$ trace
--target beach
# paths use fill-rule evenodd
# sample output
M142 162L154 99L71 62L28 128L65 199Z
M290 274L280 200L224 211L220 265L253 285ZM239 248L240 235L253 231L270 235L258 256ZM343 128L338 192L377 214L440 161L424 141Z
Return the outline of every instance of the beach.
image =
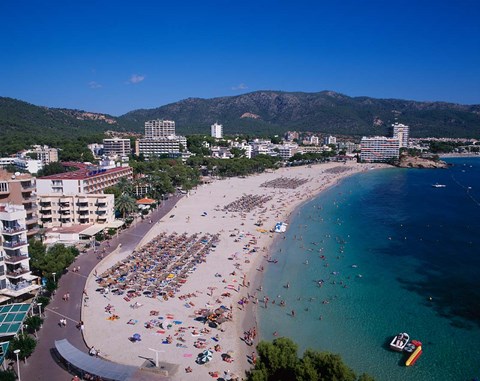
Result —
M253 352L258 339L255 308L268 297L261 292L262 273L269 264L269 249L275 238L280 239L284 234L271 232L277 222L288 222L293 211L303 203L346 176L373 168L382 168L386 166L349 162L285 168L244 178L219 179L198 187L182 198L170 213L152 227L133 253L118 248L100 262L88 278L82 310L83 333L86 344L100 352L99 356L111 361L140 367L149 359L157 359L174 380L209 380L226 376L242 378L251 365ZM208 350L206 354L199 365L196 361L199 354Z

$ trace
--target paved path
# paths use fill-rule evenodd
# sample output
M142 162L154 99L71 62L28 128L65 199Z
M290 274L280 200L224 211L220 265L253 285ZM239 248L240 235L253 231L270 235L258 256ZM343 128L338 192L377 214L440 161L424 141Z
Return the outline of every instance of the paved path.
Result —
M25 365L22 361L20 367L21 379L25 381L43 380L56 381L70 381L72 377L57 361L53 355L54 341L66 338L73 345L81 350L88 351L81 334L76 325L80 319L82 296L87 277L99 261L92 249L85 253L80 255L68 270L80 266L80 271L76 272L70 271L61 277L56 294L44 311L44 324L38 335L38 342L35 351ZM147 233L153 225L149 223L149 217L121 233L110 241L110 247L106 247L106 243L102 243L97 249L97 253L105 248L108 254L122 243L122 250L133 250ZM151 215L152 223L156 222L173 209L179 198L171 197ZM59 327L59 321L62 317L68 321L66 327ZM69 301L63 301L62 296L68 292L70 296Z

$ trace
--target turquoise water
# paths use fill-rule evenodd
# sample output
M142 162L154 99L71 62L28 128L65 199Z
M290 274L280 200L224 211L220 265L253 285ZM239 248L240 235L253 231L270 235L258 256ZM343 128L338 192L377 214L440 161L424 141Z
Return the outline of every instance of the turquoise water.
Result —
M271 253L279 262L267 266L260 301L265 293L274 303L258 309L261 338L272 340L274 332L294 339L302 350L312 348L340 353L348 365L358 373L367 372L379 380L470 380L480 374L480 182L480 159L449 159L454 165L446 170L391 169L370 171L350 177L300 208L292 217L284 240L278 240ZM388 350L388 342L397 332L408 332L410 336L423 342L423 355L413 367L405 368L403 355ZM434 183L446 184L446 188L433 188ZM285 300L286 307L279 306L280 300ZM290 316L295 309L295 317Z

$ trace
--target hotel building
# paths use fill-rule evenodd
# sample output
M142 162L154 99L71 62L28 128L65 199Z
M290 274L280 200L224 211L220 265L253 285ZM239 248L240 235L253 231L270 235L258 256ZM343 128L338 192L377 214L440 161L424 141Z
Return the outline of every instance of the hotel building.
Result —
M64 166L77 167L77 171L68 172L37 178L36 184L37 186L37 194L41 195L58 194L66 195L87 194L97 194L102 193L107 188L116 185L121 178L125 178L131 182L133 178L133 169L130 167L117 167L110 169L101 169L81 163L63 163Z
M399 140L400 149L401 148L406 147L408 147L409 133L409 126L403 125L404 124L394 123L396 124L392 124L393 132L393 138L395 138Z
M39 211L41 224L44 228L59 227L68 227L73 225L94 224L107 224L111 223L115 220L114 209L114 194L90 194L68 195L46 194L38 196Z
M29 174L17 174L10 173L5 170L0 169L0 203L5 204L22 205L26 213L25 220L25 224L27 228L27 237L30 238L39 232L37 216L37 208L35 192L35 179Z
M395 138L391 138L382 136L376 136L374 137L362 137L361 142L361 153L360 157L362 162L385 162L391 159L399 159L399 140Z
M159 137L163 137L168 136L175 135L175 122L167 120L151 120L145 122L145 139L155 139Z
M153 156L168 155L171 157L177 157L182 156L182 151L186 151L187 145L187 141L185 137L175 135L175 121L157 120L152 120L145 122L145 138L137 140L135 146L135 152L137 156L141 154L148 158Z
M116 156L123 157L131 155L131 143L130 139L113 138L109 139L103 139L103 154L107 156Z
M24 207L20 205L11 205L1 203L0 208L0 303L12 298L20 299L41 287L37 283L38 277L32 275L29 266L29 260L26 218L27 214Z

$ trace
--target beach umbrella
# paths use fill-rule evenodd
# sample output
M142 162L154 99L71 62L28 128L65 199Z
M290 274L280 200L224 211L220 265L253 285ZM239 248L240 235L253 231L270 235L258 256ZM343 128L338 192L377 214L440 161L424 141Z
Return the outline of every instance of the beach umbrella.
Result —
M212 360L213 356L213 352L209 350L206 350L202 352L199 357L199 361L203 364L208 362Z

